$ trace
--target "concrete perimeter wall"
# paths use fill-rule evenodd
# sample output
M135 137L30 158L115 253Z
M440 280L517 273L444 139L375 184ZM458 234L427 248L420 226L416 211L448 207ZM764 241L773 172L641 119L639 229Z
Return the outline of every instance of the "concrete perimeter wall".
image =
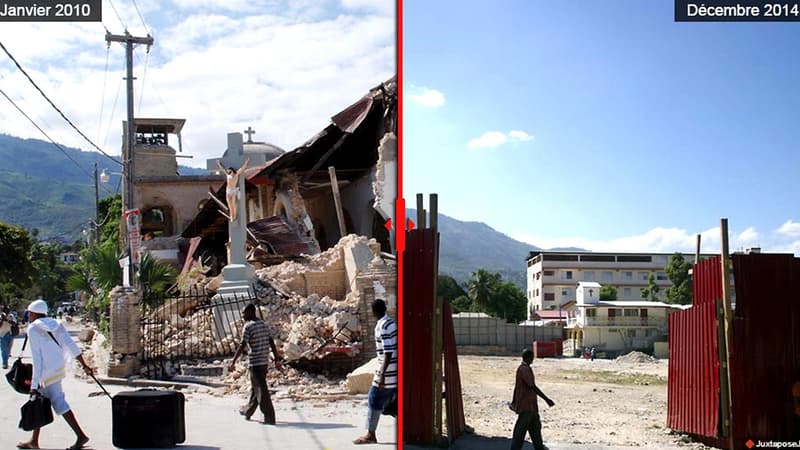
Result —
M492 347L498 350L504 350L515 355L524 348L532 348L533 341L549 341L562 338L564 328L549 326L544 327L538 326L510 324L501 319L490 317L459 317L454 314L453 319L456 343L460 347Z

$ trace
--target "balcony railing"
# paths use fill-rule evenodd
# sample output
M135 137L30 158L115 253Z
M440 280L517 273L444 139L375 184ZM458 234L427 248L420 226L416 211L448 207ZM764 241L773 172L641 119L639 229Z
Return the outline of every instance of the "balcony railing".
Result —
M616 317L612 318L602 317L586 317L585 322L586 326L641 326L662 327L666 327L666 319L658 317ZM581 323L579 318L569 318L567 322L567 326L573 326Z

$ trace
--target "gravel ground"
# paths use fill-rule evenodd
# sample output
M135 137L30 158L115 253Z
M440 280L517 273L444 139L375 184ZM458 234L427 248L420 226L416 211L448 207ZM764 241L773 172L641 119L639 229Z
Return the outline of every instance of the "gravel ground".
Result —
M537 385L557 404L549 409L543 401L539 401L545 443L596 445L613 447L708 448L679 434L674 434L666 427L668 362L664 360L638 363L618 362L614 360L588 360L569 358L565 359L537 359L533 364ZM467 423L474 428L476 435L510 437L516 416L505 404L511 400L516 368L522 360L518 357L459 356Z

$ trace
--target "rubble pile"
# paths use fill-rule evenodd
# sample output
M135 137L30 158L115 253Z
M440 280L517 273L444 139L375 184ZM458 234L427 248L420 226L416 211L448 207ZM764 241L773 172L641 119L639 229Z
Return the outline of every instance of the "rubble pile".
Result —
M634 351L631 352L616 358L615 361L619 363L655 363L659 361L655 358L642 352Z
M267 375L268 385L272 387L280 385L288 385L287 395L294 397L299 397L342 392L344 382L330 379L322 375L314 375L303 372L290 367L284 366L279 370L270 365ZM245 365L239 365L234 372L227 373L221 381L229 386L225 390L226 394L238 393L243 394L248 394L250 390L250 384L248 370Z
M362 328L359 320L360 292L348 288L348 279L355 280L356 276L366 271L373 259L379 258L380 246L375 240L351 234L341 239L337 245L322 253L308 257L301 262L290 261L256 271L259 282L254 285L259 310L256 315L266 322L271 334L286 360L290 361L302 358L312 359L324 357L319 349L336 337L348 342L362 341ZM241 331L244 323L237 312L233 314L238 319L220 325L219 321L226 321L225 314L215 316L214 308L194 309L199 305L195 304L177 305L170 304L156 310L147 318L149 323L144 327L144 349L153 357L173 357L183 355L198 357L211 357L233 353L241 337Z

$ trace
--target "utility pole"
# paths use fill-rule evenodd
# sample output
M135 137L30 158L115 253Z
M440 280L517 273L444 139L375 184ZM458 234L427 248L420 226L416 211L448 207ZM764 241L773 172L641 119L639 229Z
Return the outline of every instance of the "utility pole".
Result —
M94 225L95 233L95 243L99 245L100 241L100 235L99 204L99 198L98 175L98 166L96 161L94 164L94 180L95 202L95 221Z
M134 135L135 129L134 124L133 83L133 44L142 44L151 47L154 42L153 36L139 37L133 36L126 30L124 35L114 35L107 31L106 38L108 45L112 42L119 42L124 44L126 49L127 83L127 110L126 151L123 155L123 172L125 179L123 201L123 213L129 209L133 209L135 205L133 188L134 160L133 156L134 146ZM136 287L134 261L133 256L134 250L131 246L131 242L128 239L128 258L131 286Z

